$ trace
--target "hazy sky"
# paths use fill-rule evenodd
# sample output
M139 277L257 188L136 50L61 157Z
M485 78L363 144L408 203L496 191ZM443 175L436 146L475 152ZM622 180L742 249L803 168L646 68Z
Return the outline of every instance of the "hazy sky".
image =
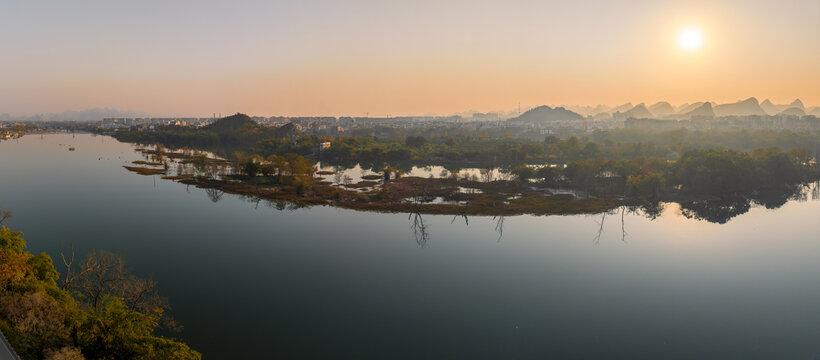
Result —
M0 112L16 115L108 106L160 115L209 116L212 112L266 115L358 115L445 114L472 109L484 111L547 104L617 104L669 100L672 104L705 100L728 102L753 96L784 104L799 97L807 105L820 105L820 0L734 1L422 1L148 1L22 1L0 0ZM686 27L698 27L704 35L703 47L691 53L678 48L675 35Z

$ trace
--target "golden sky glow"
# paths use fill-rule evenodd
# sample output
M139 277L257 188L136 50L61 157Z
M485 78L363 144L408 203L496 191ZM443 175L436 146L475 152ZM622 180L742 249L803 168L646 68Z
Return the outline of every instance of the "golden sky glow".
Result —
M685 51L691 52L699 50L703 44L704 38L704 34L700 29L693 27L688 27L680 30L677 37L677 41L679 48Z
M69 4L33 1L4 5L0 15L0 43L5 47L0 60L0 113L25 114L100 107L137 110L157 115L209 116L212 112L231 113L239 111L259 115L359 115L448 114L472 109L481 111L504 110L537 105L651 103L663 100L678 103L700 101L732 102L752 96L785 104L799 97L808 106L820 105L820 4L817 0L697 2L618 1L569 2L497 1L338 1L272 2L268 1L220 2L135 2L85 1Z

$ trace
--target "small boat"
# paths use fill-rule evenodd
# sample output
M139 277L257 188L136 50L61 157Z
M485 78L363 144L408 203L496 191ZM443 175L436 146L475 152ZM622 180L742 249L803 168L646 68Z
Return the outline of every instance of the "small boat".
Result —
M75 147L69 147L69 149L67 150L71 151L75 151Z

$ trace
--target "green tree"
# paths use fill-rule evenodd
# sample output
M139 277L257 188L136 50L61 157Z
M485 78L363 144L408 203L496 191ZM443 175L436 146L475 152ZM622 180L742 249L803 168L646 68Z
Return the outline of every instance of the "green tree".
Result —
M535 174L535 169L524 164L516 167L510 173L515 176L518 180L525 183L529 181Z

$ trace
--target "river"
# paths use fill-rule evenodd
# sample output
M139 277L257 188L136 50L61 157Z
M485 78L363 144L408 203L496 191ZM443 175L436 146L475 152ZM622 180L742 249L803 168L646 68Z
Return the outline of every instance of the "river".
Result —
M121 166L143 158L133 147L106 136L55 134L0 142L0 204L15 214L5 225L24 233L30 253L46 252L58 260L60 250L74 249L78 255L101 249L120 254L134 273L157 280L184 331L174 334L210 359L319 358L395 359L554 358L820 358L820 202L816 192L772 210L758 205L722 224L684 217L677 204L668 204L655 220L627 210L606 215L482 217L423 216L424 236L408 214L365 213L328 207L290 208L229 195L217 196L173 181L130 173Z

